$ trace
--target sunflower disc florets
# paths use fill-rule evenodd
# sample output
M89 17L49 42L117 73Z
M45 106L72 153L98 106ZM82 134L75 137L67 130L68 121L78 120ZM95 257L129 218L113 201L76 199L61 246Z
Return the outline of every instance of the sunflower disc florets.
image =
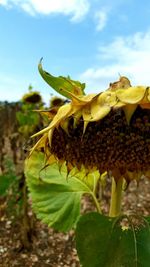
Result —
M83 164L89 170L93 168L99 169L100 173L107 171L111 171L115 178L121 174L126 180L130 180L136 178L140 175L144 174L149 175L150 157L150 87L141 86L131 87L130 82L127 78L123 77L118 83L111 84L109 89L99 94L95 94L84 96L76 96L70 93L72 100L70 103L62 106L54 117L49 126L38 134L44 134L33 149L43 146L48 153L48 159L55 158L56 161L65 161L74 167L75 166L80 169Z

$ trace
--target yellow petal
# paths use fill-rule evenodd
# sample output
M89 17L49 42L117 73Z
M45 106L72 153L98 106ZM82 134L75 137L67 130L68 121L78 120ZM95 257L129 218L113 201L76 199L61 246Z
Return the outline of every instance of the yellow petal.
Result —
M53 119L56 114L58 110L58 107L54 107L49 110L33 110L40 113L43 115L46 115L49 119Z
M118 101L113 107L113 109L117 109L125 106L126 104L118 100Z
M119 81L112 83L110 83L110 85L109 90L113 90L114 91L120 88L121 89L122 88L126 88L131 87L131 85L130 81L127 77L121 76L119 80Z
M50 125L49 126L36 133L31 136L31 138L33 138L39 135L41 135L47 133L50 129L51 128Z
M138 105L136 104L134 104L130 105L132 104L128 104L123 107L123 108L127 122L129 125L132 116L136 109Z
M106 105L101 105L96 102L98 101L94 101L91 105L91 117L90 121L97 121L102 119L110 112L111 108L110 106Z
M69 96L70 94L71 100L72 98L73 105L81 105L81 106L86 104L90 102L96 95L97 94L82 95L78 95L78 96L73 93L63 89L65 91L66 91Z
M64 105L60 107L57 113L54 117L50 124L49 125L49 126L40 131L35 134L31 136L32 138L45 133L49 131L52 128L58 125L59 125L60 121L73 113L70 112L72 111L72 107L70 103L65 105Z
M60 107L57 113L52 121L49 126L51 128L52 128L59 124L61 120L65 118L71 113L72 109L72 107L70 103L65 105L64 105Z
M84 128L83 133L84 133L89 122L92 122L100 120L103 118L110 112L111 108L111 107L104 102L106 98L105 96L102 101L102 97L101 100L101 101L95 98L95 100L89 105L84 108L83 107L82 114L84 122Z
M91 111L90 106L88 106L84 108L83 107L82 114L84 122L83 134L84 134L88 124L91 120Z
M51 165L57 162L57 160L54 155L52 155L47 159L46 164Z
M89 103L93 100L96 95L97 94L88 94L90 95L75 97L77 96L72 96L72 99L73 105L78 105L76 106L80 105L78 106L83 106Z
M102 93L98 95L97 99L97 103L101 105L107 105L111 107L112 107L117 104L117 98L115 92L112 92L108 90L109 91L102 92Z
M53 136L54 128L51 128L48 133L48 139L50 147L51 147L52 138Z
M150 103L150 87L147 88L148 94L147 98Z
M73 128L77 128L76 127L82 115L82 110L79 110L79 111L75 113L73 117L74 121L73 124Z
M119 100L122 102L129 104L134 104L138 103L144 98L146 91L147 87L142 86L138 86L136 87L130 87L126 89L120 89L116 90L116 94Z
M42 147L44 147L48 136L46 135L48 134L44 134L33 147L30 152L29 157L33 152L33 151Z
M65 118L67 119L61 121L60 124L61 128L68 134L66 135L70 134L68 132L69 118Z

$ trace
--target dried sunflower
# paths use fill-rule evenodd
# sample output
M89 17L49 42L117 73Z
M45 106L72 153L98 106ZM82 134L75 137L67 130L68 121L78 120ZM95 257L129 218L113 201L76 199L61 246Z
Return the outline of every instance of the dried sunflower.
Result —
M55 97L55 96L51 98L50 103L50 108L57 107L59 107L65 104L66 102L66 100L59 97Z
M111 84L107 90L98 94L82 95L77 95L71 91L65 91L72 101L62 106L58 109L57 113L50 122L49 126L33 136L43 135L36 145L33 147L32 151L39 148L43 148L47 157L49 165L55 161L61 162L67 162L69 172L75 165L79 170L83 166L88 170L97 169L100 173L111 172L116 181L121 177L125 178L128 183L133 179L137 179L143 174L149 176L150 156L150 88L145 86L140 86L132 87L129 80L125 77L120 77L119 81Z
M42 103L42 98L39 92L35 91L31 91L27 93L22 97L22 101L26 103L34 104L38 103Z

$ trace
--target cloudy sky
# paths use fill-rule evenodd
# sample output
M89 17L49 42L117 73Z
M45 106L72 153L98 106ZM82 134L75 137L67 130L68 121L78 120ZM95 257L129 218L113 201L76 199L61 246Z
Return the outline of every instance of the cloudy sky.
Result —
M146 0L141 1L133 0L29 0L0 0L0 100L7 100L12 101L19 100L27 90L30 83L37 90L41 91L45 101L48 101L50 95L53 91L42 79L39 74L37 68L38 63L41 57L43 57L43 67L52 74L56 76L60 75L65 76L70 75L72 79L76 79L86 83L87 87L86 92L97 92L105 90L110 82L116 81L120 75L128 76L133 85L150 85L150 1Z

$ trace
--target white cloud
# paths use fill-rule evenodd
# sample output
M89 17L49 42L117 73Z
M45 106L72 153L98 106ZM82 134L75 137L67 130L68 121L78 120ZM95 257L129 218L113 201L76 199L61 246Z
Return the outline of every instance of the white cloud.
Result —
M102 31L106 25L108 17L108 11L104 9L101 10L96 12L95 15L96 29L98 31Z
M8 5L8 1L6 0L0 0L0 5L4 5L4 6Z
M6 6L10 7L17 6L21 8L25 11L32 15L34 15L37 13L47 15L55 13L60 13L66 15L70 15L72 21L76 21L80 20L88 13L90 5L88 0L43 0L45 1L39 0L0 0L0 4Z
M81 74L80 78L88 84L88 90L94 89L92 90L102 91L108 88L109 83L115 81L119 78L119 74L123 76L127 76L131 81L132 85L150 85L150 30L146 33L135 33L134 35L126 37L119 37L115 38L113 42L108 44L101 45L99 48L99 53L98 58L100 62L100 67L93 67L88 69L83 73Z

